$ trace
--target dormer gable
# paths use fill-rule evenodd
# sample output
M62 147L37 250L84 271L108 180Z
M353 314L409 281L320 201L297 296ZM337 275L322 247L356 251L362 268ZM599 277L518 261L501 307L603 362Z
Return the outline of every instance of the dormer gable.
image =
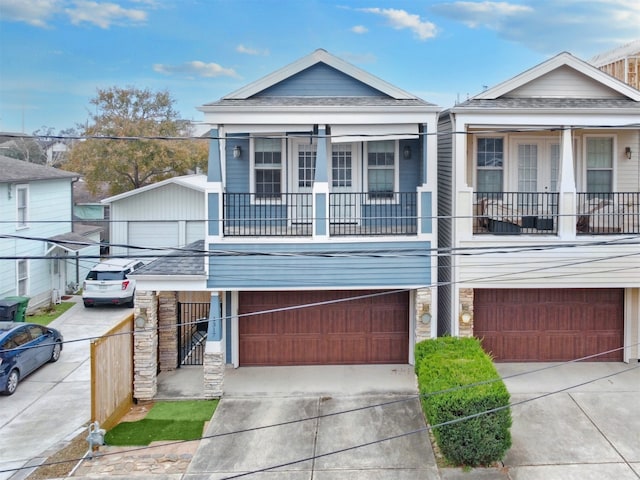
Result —
M606 99L628 99L640 101L640 91L636 90L583 61L566 52L564 52L514 77L491 88L473 97L472 100L494 100L500 98L573 98Z
M223 100L239 100L246 99L256 96L265 96L269 95L282 96L296 96L295 92L310 92L308 85L304 85L303 80L311 80L330 96L386 96L396 99L415 99L415 96L386 82L371 74L333 55L322 49L318 49L310 54L224 97ZM331 80L325 85L320 85L320 79ZM321 96L316 89L312 96ZM334 93L343 91L344 95ZM296 95L306 95L300 93Z

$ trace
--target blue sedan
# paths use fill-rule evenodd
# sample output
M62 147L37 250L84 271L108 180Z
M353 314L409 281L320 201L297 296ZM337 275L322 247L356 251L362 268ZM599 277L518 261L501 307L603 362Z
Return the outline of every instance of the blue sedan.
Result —
M59 359L63 345L63 336L58 330L40 325L28 323L0 321L0 393L11 395L16 391L19 381L46 363L55 362Z

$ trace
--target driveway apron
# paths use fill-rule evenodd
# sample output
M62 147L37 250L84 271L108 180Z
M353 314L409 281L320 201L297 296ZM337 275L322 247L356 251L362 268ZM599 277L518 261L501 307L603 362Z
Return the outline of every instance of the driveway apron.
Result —
M255 471L251 478L304 480L347 479L440 479L419 403L415 396L386 394L363 394L352 396L309 396L254 398L223 398L220 403L205 434L208 438L202 441L184 478L190 480L217 480Z

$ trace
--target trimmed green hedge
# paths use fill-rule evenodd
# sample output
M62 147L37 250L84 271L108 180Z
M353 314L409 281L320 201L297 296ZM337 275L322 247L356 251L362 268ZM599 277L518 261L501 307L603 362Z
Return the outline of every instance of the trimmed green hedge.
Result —
M511 446L511 415L509 406L510 396L502 380L496 380L499 376L490 358L483 350L478 339L443 337L424 341L417 344L415 349L416 369L423 411L431 425L438 425L464 417L496 409L500 410L432 429L438 445L447 460L453 464L473 467L490 464L503 458L506 452ZM477 383L474 387L458 388Z

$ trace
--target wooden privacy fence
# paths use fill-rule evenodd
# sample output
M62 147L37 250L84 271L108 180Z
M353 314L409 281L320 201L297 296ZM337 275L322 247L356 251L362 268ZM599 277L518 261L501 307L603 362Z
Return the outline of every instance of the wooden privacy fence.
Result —
M101 428L109 429L116 425L119 420L129 409L133 401L133 315L131 314L100 338L91 341L90 348L91 370L91 422L98 421Z

